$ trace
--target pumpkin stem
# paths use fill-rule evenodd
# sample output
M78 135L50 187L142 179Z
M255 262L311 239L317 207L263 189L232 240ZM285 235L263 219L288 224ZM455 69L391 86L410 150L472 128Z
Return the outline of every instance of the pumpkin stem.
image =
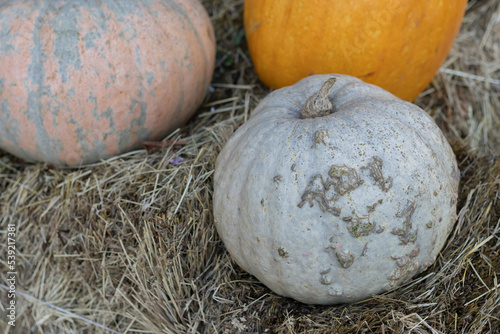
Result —
M308 118L312 118L325 116L329 114L333 111L333 106L331 102L328 97L330 89L331 89L337 80L337 78L333 77L327 80L323 85L319 91L308 98L301 111L301 116L303 119Z

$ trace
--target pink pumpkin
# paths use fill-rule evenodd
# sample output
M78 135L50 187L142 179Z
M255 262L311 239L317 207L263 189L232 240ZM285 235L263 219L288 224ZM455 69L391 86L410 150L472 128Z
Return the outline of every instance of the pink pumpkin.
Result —
M41 161L58 164L75 165L92 162L137 148L143 140L160 140L188 120L200 105L208 89L212 77L215 57L215 41L213 28L206 12L198 0L150 0L132 1L110 0L22 0L0 0L0 148L28 161Z

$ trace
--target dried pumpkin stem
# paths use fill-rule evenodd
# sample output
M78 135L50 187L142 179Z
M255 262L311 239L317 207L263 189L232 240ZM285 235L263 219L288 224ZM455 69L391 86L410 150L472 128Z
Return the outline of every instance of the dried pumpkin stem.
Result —
M337 80L335 77L331 77L322 86L320 90L316 93L308 98L301 111L301 116L303 119L308 118L312 118L325 116L329 114L333 111L333 106L329 98L329 92Z

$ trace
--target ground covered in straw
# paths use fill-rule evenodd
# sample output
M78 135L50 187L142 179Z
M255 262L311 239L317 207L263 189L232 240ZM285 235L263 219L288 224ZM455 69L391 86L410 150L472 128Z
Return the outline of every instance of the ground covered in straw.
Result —
M356 304L327 307L308 306L277 296L232 262L214 228L212 212L212 177L217 154L230 136L248 117L252 109L269 92L257 79L247 53L242 24L242 0L204 0L218 35L218 53L213 88L204 105L190 123L167 139L178 142L156 151L142 150L76 170L26 164L7 154L0 152L0 222L2 231L11 221L17 225L18 318L15 329L6 325L5 306L2 302L0 326L10 333L206 333L476 333L500 333L500 12L500 2L493 0L471 1L459 36L449 57L432 83L416 102L434 118L449 140L457 156L462 175L456 225L436 263L404 287ZM7 242L2 233L0 248L0 283L5 284ZM6 291L0 287L1 300L7 300Z

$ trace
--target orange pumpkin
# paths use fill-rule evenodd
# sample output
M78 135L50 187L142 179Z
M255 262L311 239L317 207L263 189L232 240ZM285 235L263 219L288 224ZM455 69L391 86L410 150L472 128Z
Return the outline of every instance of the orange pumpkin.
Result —
M57 164L76 165L92 162L134 149L144 140L159 140L188 120L200 105L208 89L212 77L215 57L215 38L210 20L199 0L159 0L137 1L107 0L29 0L21 1L0 1L0 148L29 161L43 161Z
M246 0L244 8L244 23L251 57L257 73L262 81L272 89L290 85L307 76L314 74L336 73L353 75L369 83L375 84L406 100L413 100L426 88L444 60L449 51L458 32L464 13L467 0L367 0L345 1L317 0Z

